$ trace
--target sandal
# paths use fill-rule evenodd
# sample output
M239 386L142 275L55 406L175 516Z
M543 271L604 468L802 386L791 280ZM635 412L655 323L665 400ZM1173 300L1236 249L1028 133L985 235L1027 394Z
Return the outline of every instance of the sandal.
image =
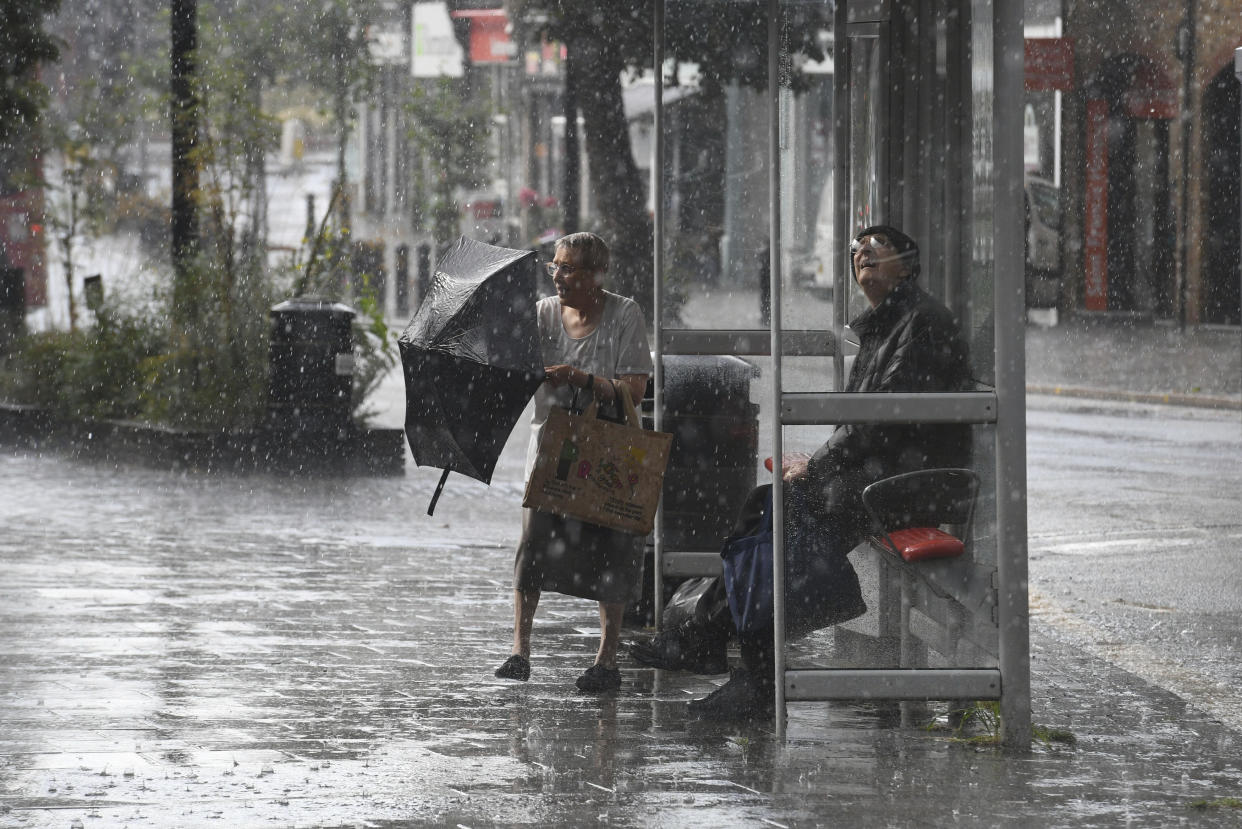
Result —
M588 668L576 681L576 685L579 690L590 693L597 693L620 690L622 681L621 672L616 668L609 668L597 663Z
M530 675L530 664L528 660L519 654L513 654L494 672L497 678L527 681Z

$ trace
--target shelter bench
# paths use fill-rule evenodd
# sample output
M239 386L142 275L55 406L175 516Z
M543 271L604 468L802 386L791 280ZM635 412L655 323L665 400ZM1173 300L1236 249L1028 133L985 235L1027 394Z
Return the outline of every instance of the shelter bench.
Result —
M878 604L868 633L880 640L881 653L898 655L898 668L995 665L998 646L998 611L996 567L975 561L971 530L979 477L968 469L933 469L899 475L879 481L864 489L864 503L877 529L849 554L862 576L875 579ZM847 641L861 633L848 623L838 641ZM874 653L874 643L856 643L856 649L863 648Z

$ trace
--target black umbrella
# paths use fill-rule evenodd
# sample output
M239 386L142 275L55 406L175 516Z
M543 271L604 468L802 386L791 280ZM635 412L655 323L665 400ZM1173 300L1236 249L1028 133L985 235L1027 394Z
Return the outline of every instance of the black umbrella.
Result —
M544 378L536 315L536 253L498 247L462 238L442 257L426 297L399 341L407 396L405 430L416 464L445 469L427 510L432 514L450 469L489 484L500 453L519 416Z

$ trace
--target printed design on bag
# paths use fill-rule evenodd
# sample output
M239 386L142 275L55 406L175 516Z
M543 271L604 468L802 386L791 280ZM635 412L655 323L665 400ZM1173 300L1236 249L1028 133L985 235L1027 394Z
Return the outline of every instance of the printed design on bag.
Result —
M562 443L555 475L556 479L563 481L567 480L574 463L577 458L579 453L577 445L571 437L567 437Z
M638 447L626 447L624 457L619 459L614 455L606 456L592 469L590 462L584 461L580 466L579 477L588 479L603 491L613 494L628 487L630 499L636 497L642 469L646 458L646 451Z
M551 413L523 500L523 506L554 513L626 532L643 534L650 532L659 499L671 436L616 425L570 414L558 409Z

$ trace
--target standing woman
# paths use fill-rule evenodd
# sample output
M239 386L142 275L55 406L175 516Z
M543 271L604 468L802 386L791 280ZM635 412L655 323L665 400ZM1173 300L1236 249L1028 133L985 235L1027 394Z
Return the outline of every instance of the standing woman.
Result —
M546 379L537 391L525 473L530 477L543 429L553 405L570 409L576 392L579 406L585 407L591 394L605 407L617 400L616 384L627 384L633 401L641 401L653 366L642 312L635 301L602 289L609 262L609 248L600 236L586 232L567 235L556 242L554 259L547 267L557 294L538 301L537 314ZM497 677L524 681L529 678L532 623L541 593L546 590L598 601L602 636L594 664L577 679L577 688L587 692L615 691L622 680L616 662L624 606L639 595L644 548L643 537L531 509L524 509L522 535L516 553L514 576L514 630L512 654L495 672Z

